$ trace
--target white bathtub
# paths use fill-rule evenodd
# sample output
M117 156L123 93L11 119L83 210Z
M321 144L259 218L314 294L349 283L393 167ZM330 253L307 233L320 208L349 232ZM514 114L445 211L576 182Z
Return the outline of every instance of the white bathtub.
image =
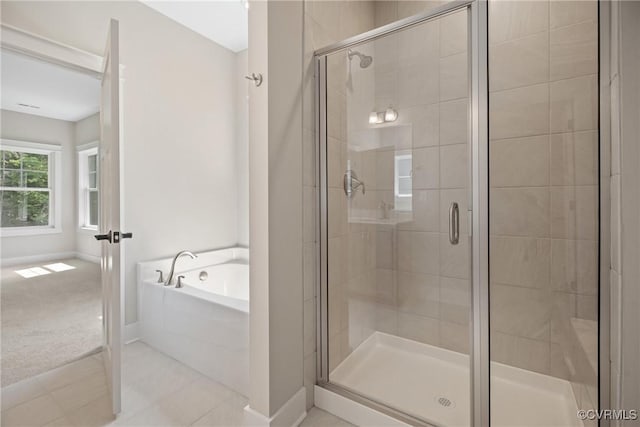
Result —
M197 259L180 258L177 263L175 276L184 275L183 288L167 287L157 283L158 274L154 270L161 269L167 274L170 267L171 259L138 263L140 335L143 341L173 358L246 396L249 385L249 277L248 250L242 247L199 253Z

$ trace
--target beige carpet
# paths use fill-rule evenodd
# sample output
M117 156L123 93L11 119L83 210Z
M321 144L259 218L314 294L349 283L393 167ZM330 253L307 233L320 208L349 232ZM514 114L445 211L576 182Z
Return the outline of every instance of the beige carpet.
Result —
M94 350L102 345L102 322L100 318L102 310L100 275L99 265L78 259L63 260L3 268L1 274L2 282L0 291L1 303L1 382L3 387L70 362ZM30 278L24 278L17 274L16 270L46 265L61 261L76 268L72 270L63 271Z

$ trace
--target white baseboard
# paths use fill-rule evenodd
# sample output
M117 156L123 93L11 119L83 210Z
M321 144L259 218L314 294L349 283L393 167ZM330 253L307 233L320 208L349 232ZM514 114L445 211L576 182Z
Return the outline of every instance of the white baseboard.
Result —
M314 388L314 402L315 406L343 419L348 422L358 426L401 427L409 427L409 425L389 416L331 391L316 385Z
M123 336L124 340L124 344L128 344L140 340L140 326L139 322L134 322L124 326L124 331Z
M273 416L269 418L258 412L252 409L247 405L244 410L244 426L250 426L269 427L273 426L282 427L288 426L297 427L306 416L306 389L303 387L291 397Z
M76 253L76 257L83 260L94 263L99 264L101 260L101 258L102 257L93 255L77 252Z
M75 258L77 253L72 251L70 252L62 252L43 254L27 256L1 259L0 264L4 267L43 262L52 261L68 258Z
M18 257L2 259L0 263L3 267L8 267L27 264L54 261L63 259L76 258L95 263L100 263L100 257L78 252L68 251L70 252L61 252Z

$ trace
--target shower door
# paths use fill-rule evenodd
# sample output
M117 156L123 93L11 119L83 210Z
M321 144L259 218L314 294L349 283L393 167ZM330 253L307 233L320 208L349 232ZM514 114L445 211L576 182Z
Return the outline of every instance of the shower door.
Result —
M319 114L318 133L320 152L320 308L319 345L321 350L319 376L321 384L413 424L471 425L472 343L472 210L474 174L479 176L477 144L482 132L478 123L481 90L480 65L472 38L478 3L468 2L442 8L422 17L412 18L317 53Z

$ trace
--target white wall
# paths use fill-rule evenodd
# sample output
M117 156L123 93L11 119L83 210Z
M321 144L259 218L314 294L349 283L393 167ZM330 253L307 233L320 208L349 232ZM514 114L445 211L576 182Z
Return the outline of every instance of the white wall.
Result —
M303 6L301 1L270 1L266 2L253 2L249 11L249 71L263 74L264 82L260 87L249 85L250 106L249 157L250 171L250 305L250 408L266 418L273 417L293 395L298 396L303 385L303 368L302 217L303 213L302 186L302 55ZM290 411L285 409L280 415L304 413L304 400L298 408L294 402ZM274 421L272 425L292 425L295 419Z
M100 140L100 114L97 113L75 123L74 138L76 147ZM76 251L80 256L84 256L93 259L101 256L101 246L100 242L96 241L94 237L95 232L77 228L76 237ZM79 180L75 179L75 188L76 198L78 197L78 186ZM78 168L77 163L78 158L76 154L75 158L76 162L76 177ZM76 226L80 223L77 217Z
M238 242L240 245L249 246L249 138L248 115L248 95L249 81L244 77L249 74L248 67L248 50L244 50L236 54L236 70L234 78L236 83L236 101L236 128L235 132L236 146L236 173L238 189L237 197L238 207L237 222Z
M61 233L27 236L1 237L2 261L9 263L15 258L44 256L75 251L75 227L76 219L74 178L75 174L75 166L74 123L70 122L5 110L0 110L1 126L0 131L2 138L58 145L62 145L62 170L54 173L62 173L62 184L59 195L62 199L62 214Z
M231 246L237 244L237 180L235 175L236 151L233 143L235 123L234 92L235 58L232 52L179 25L139 2L32 2L8 1L1 4L3 22L97 54L103 53L109 17L120 21L121 64L125 65L122 104L123 115L124 199L124 227L135 235L133 240L125 242L125 323L137 321L136 262L143 260L170 256L182 249L197 251Z

